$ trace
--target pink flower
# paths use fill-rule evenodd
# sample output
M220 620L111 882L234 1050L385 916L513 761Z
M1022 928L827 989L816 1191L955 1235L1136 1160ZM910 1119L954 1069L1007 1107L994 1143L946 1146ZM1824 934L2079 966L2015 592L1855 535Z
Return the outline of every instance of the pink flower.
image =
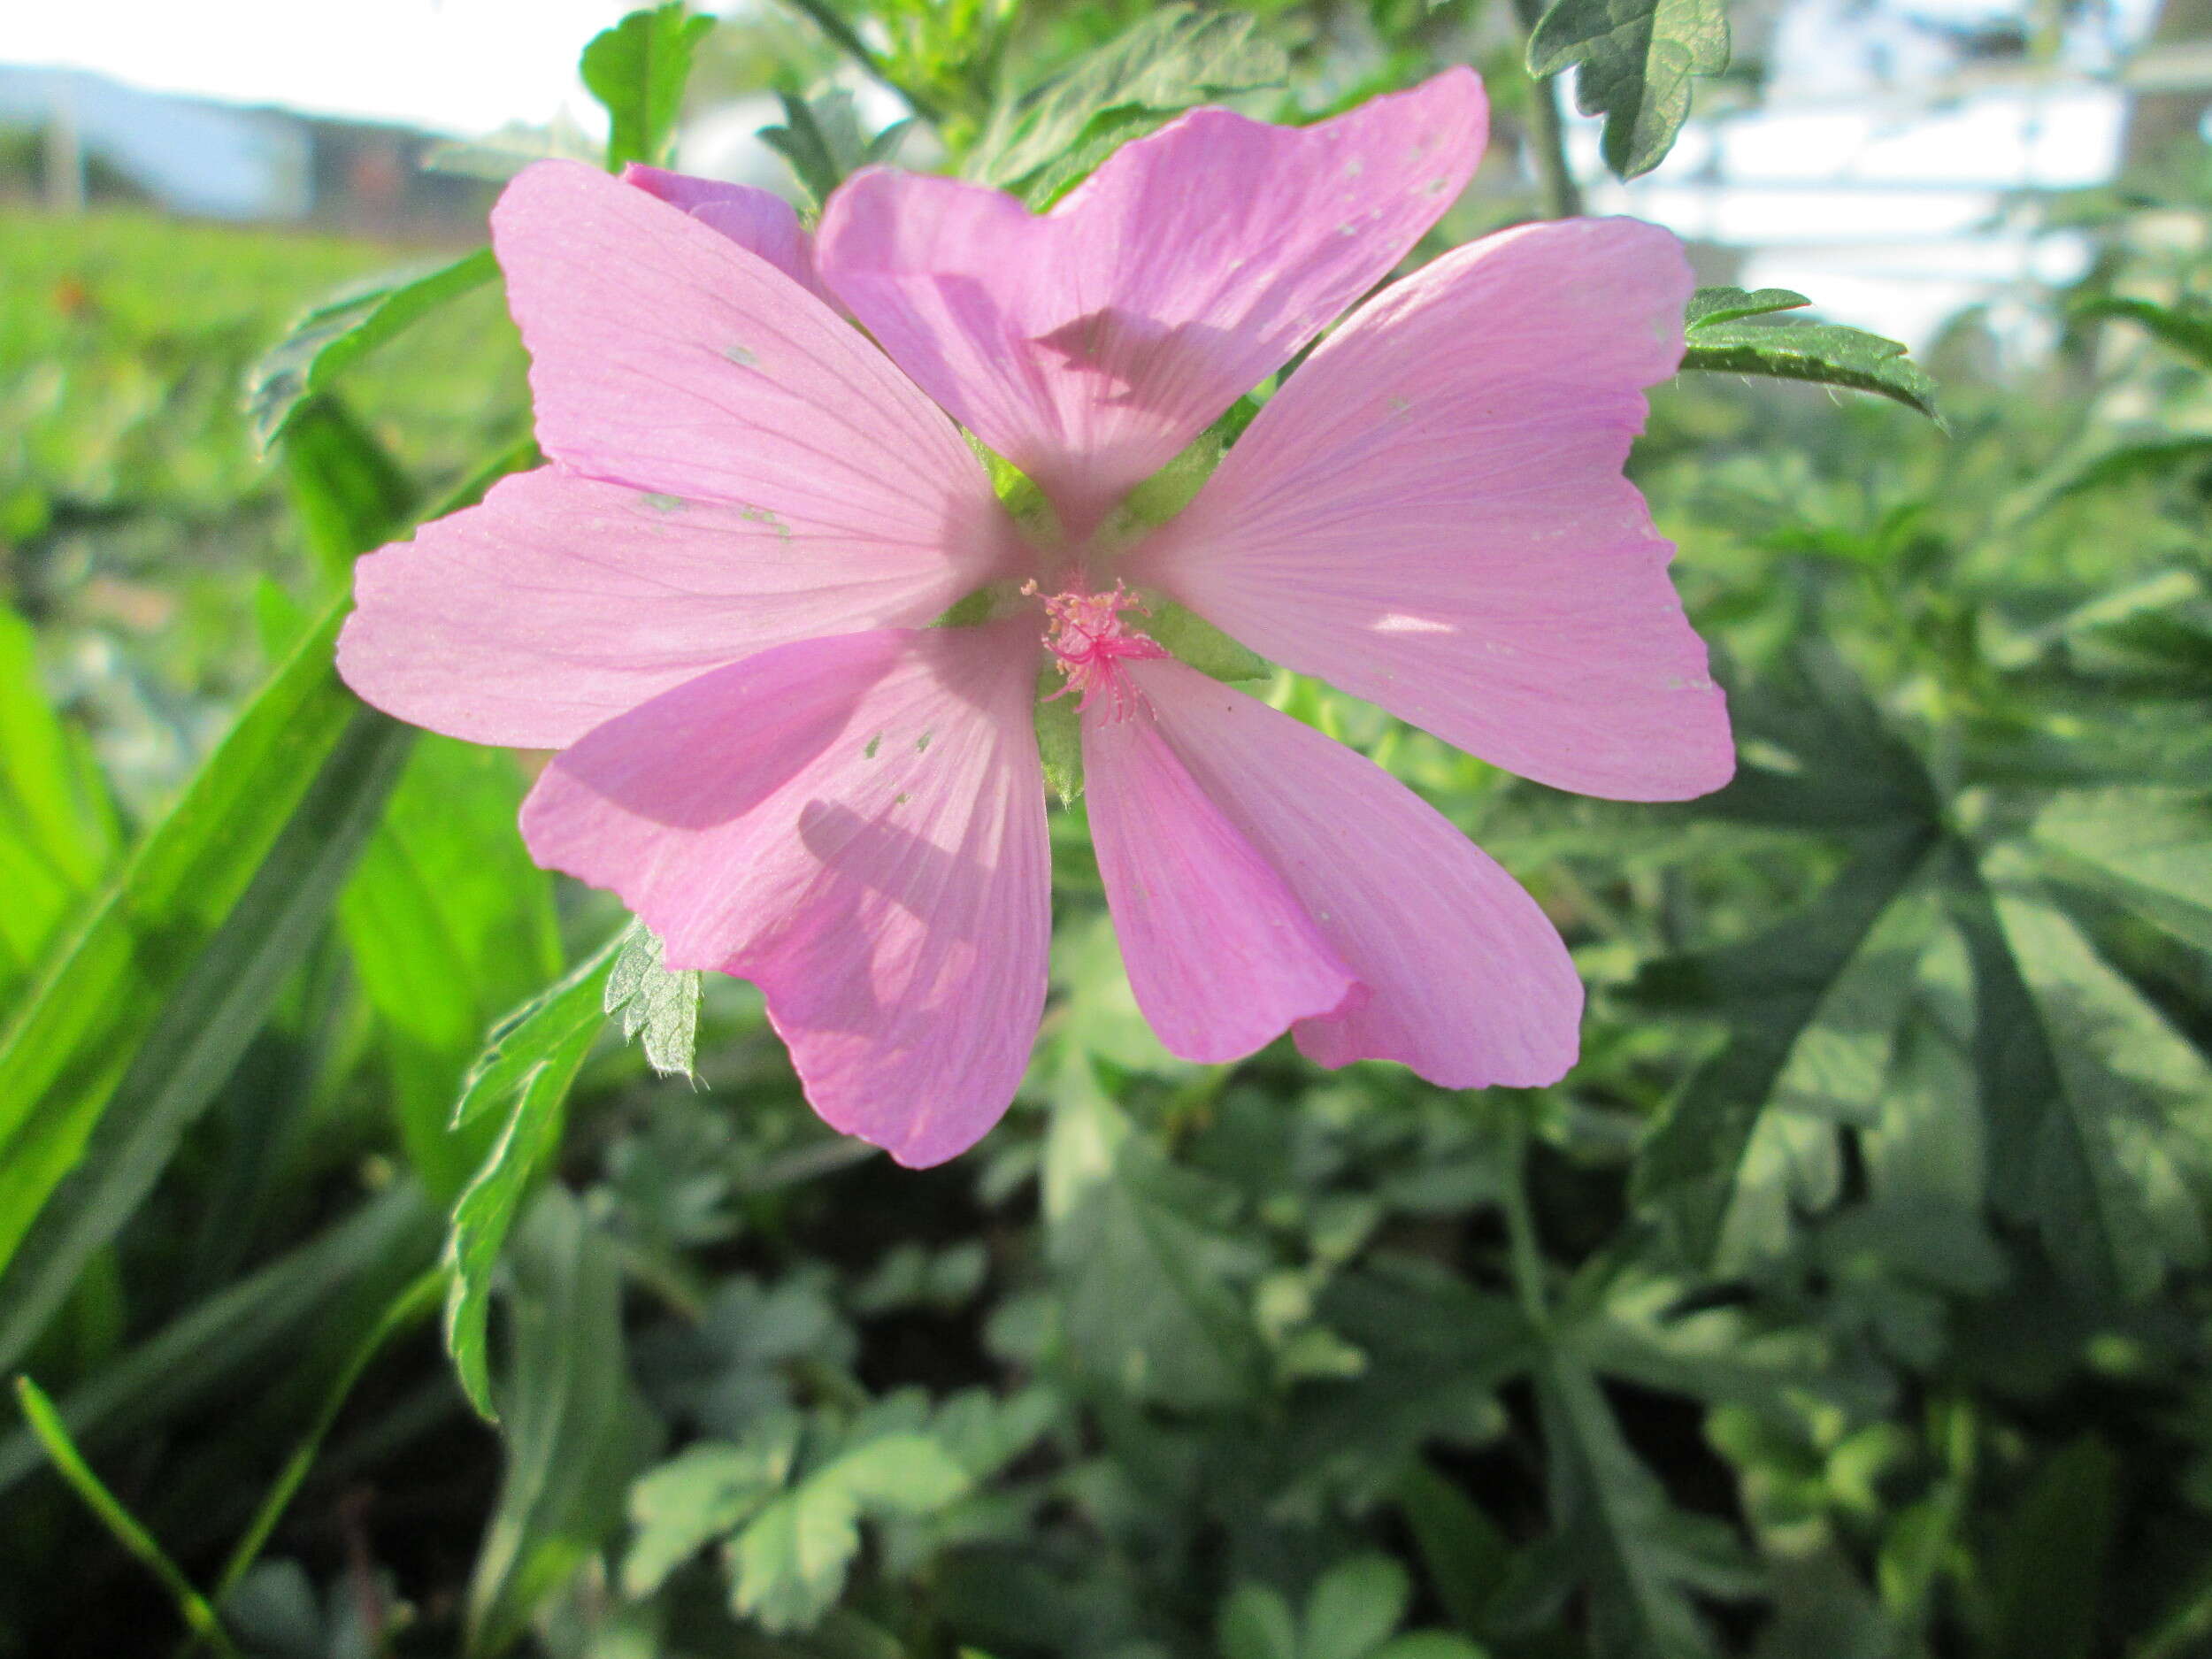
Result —
M1276 393L1187 509L1133 545L1116 545L1113 508L1395 267L1460 191L1480 154L1486 111L1478 78L1461 69L1314 127L1282 129L1208 108L1125 149L1048 215L956 180L871 169L837 191L813 240L764 193L635 169L626 182L571 163L533 166L502 197L493 233L532 368L543 467L362 563L340 666L365 698L403 718L475 741L559 749L523 809L522 832L539 862L616 892L665 940L667 963L753 979L820 1115L918 1166L965 1149L1001 1116L1024 1072L1046 997L1048 849L1033 713L1046 664L1079 700L1089 813L1107 895L1139 1002L1171 1050L1204 1063L1244 1056L1286 1029L1322 1064L1388 1057L1446 1087L1551 1083L1574 1061L1582 991L1558 933L1525 892L1432 808L1362 756L1176 660L1147 634L1147 603L1178 602L1272 660L1362 696L1497 764L1559 787L1628 800L1683 799L1717 787L1732 766L1725 710L1665 572L1671 552L1620 470L1652 385L1677 366L1690 273L1670 234L1627 219L1533 224L1455 250L1360 306ZM1018 531L954 421L1018 465L1053 504L1058 535ZM987 621L927 626L981 589Z

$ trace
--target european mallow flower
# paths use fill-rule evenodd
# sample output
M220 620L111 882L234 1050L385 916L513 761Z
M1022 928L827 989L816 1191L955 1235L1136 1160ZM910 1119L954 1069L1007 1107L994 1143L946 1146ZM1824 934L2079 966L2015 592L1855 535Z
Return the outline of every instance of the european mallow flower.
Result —
M1179 660L1148 631L1168 605L1504 768L1560 788L1628 800L1683 799L1717 787L1732 767L1725 710L1665 571L1671 552L1621 470L1651 385L1676 369L1690 271L1667 232L1624 219L1532 224L1458 248L1357 305L1275 392L1186 508L1138 529L1120 503L1391 273L1461 191L1481 153L1487 112L1478 77L1462 68L1316 126L1287 129L1210 107L1125 148L1048 214L972 183L871 168L835 192L812 236L769 194L638 168L621 180L565 161L533 165L501 197L492 232L531 368L542 466L362 562L340 667L367 701L404 719L472 741L557 750L524 805L520 828L538 862L615 892L664 940L664 963L753 979L820 1116L919 1166L967 1148L1002 1114L1025 1068L1046 995L1050 877L1037 703L1060 695L1078 707L1088 818L1136 1001L1171 1050L1201 1063L1242 1057L1287 1028L1317 1063L1390 1058L1448 1087L1552 1083L1575 1060L1582 990L1555 927L1513 879L1413 792L1356 752ZM1047 507L1015 519L963 429L1030 480Z

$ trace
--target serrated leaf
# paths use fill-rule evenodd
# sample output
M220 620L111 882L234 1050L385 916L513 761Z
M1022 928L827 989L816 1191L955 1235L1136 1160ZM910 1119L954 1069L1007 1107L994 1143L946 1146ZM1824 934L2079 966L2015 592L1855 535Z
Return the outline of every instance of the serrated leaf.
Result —
M1633 991L1644 1004L1718 1014L1732 1026L1728 1043L1693 1075L1641 1151L1631 1188L1636 1203L1663 1216L1689 1260L1728 1272L1787 1248L1794 1210L1830 1202L1840 1176L1835 1133L1840 1119L1870 1120L1880 1098L1919 957L1934 926L1931 905L1900 905L1937 840L1930 826L1909 823L1876 834L1814 905L1742 946L1647 965Z
M265 449L284 435L307 397L329 388L352 364L449 302L485 284L497 275L497 265L488 247L448 262L417 265L349 285L305 313L250 369L246 388L247 412L257 440Z
M836 1602L860 1545L858 1525L864 1516L928 1514L967 1493L971 1477L934 1439L926 1433L894 1432L869 1439L811 1472L763 1511L739 1533L732 1552L733 1610L774 1633L811 1628Z
M2200 367L2212 370L2212 307L2191 304L2167 306L2140 298L2108 296L2087 300L2073 308L2075 317L2088 319L2122 318L2136 322L2166 345L2185 356Z
M684 0L633 12L591 40L582 52L579 72L587 88L608 111L611 123L605 157L611 170L633 161L658 165L666 161L697 46L716 23L712 15L692 16Z
M1065 160L1077 155L1093 167L1112 148L1209 99L1280 84L1288 73L1288 61L1280 48L1257 33L1256 19L1233 12L1199 12L1187 4L1163 6L1118 39L1094 50L1012 104L1002 107L968 158L966 176L1032 196L1033 206L1073 185Z
M1537 1400L1544 1436L1556 1571L1586 1586L1589 1595L1588 1637L1594 1659L1709 1659L1716 1649L1697 1609L1696 1596L1731 1598L1753 1593L1757 1584L1739 1540L1724 1522L1681 1510L1629 1446L1594 1376L1570 1360L1555 1356L1538 1371Z
M817 211L848 176L864 166L889 161L912 124L910 119L896 122L870 138L863 131L856 101L848 90L833 89L808 97L780 90L777 94L785 121L759 129L757 136L783 157Z
M1810 303L1789 290L1699 289L1686 313L1686 348L1680 369L1787 379L1872 393L1895 401L1943 425L1932 379L1909 357L1902 343L1837 324L1794 320L1761 322L1753 319Z
M1607 165L1622 180L1631 179L1654 169L1671 150L1690 110L1692 78L1718 74L1728 67L1731 36L1721 0L1555 0L1529 35L1528 71L1539 79L1577 68L1576 104L1582 114L1606 116L1601 150Z
M1975 1046L1989 1140L1992 1199L2001 1211L2037 1229L2053 1262L2077 1283L2139 1299L2154 1294L2171 1267L2200 1264L2207 1256L2203 1216L2193 1186L2212 1172L2212 1064L2101 957L2073 923L2020 877L2016 850L2001 847L1975 869L1962 856L1953 862L1953 906L1973 964L1976 1002Z
M634 921L624 935L606 981L603 1010L611 1017L619 1012L626 1041L642 1035L642 1049L649 1064L657 1074L693 1077L698 1010L702 992L701 975L697 971L672 972L663 967L664 942L641 921Z

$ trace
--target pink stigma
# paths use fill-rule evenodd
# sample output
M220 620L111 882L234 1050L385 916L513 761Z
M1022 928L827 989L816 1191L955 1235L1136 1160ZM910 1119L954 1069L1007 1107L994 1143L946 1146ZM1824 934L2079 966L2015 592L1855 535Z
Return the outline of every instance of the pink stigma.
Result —
M1048 702L1074 691L1079 696L1079 710L1087 710L1102 689L1111 699L1113 718L1119 718L1128 711L1128 695L1115 672L1114 664L1122 660L1164 659L1171 654L1149 637L1128 628L1119 613L1133 607L1142 609L1140 600L1118 581L1110 594L1069 591L1042 599L1052 625L1043 641L1054 655L1056 667L1067 682ZM1021 590L1033 597L1040 592L1033 581Z

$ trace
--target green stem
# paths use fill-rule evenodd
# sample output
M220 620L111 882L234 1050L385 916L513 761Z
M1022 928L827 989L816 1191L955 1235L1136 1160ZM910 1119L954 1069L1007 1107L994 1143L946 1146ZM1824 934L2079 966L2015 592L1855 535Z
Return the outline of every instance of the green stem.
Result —
M29 1427L64 1479L124 1548L145 1565L170 1593L196 1639L205 1641L227 1659L243 1659L211 1606L148 1531L99 1480L76 1448L52 1402L27 1375L18 1375L17 1391Z
M1526 119L1528 149L1537 176L1540 200L1545 218L1559 219L1580 216L1583 208L1579 188L1569 165L1564 141L1564 124L1558 99L1556 77L1532 77ZM1515 0L1515 11L1525 38L1532 35L1545 10L1544 0Z
M1546 1286L1545 1263L1527 1189L1526 1172L1529 1135L1527 1125L1517 1111L1512 1118L1503 1203L1508 1230L1511 1274L1517 1296L1530 1324L1540 1332L1548 1326L1550 1317Z

